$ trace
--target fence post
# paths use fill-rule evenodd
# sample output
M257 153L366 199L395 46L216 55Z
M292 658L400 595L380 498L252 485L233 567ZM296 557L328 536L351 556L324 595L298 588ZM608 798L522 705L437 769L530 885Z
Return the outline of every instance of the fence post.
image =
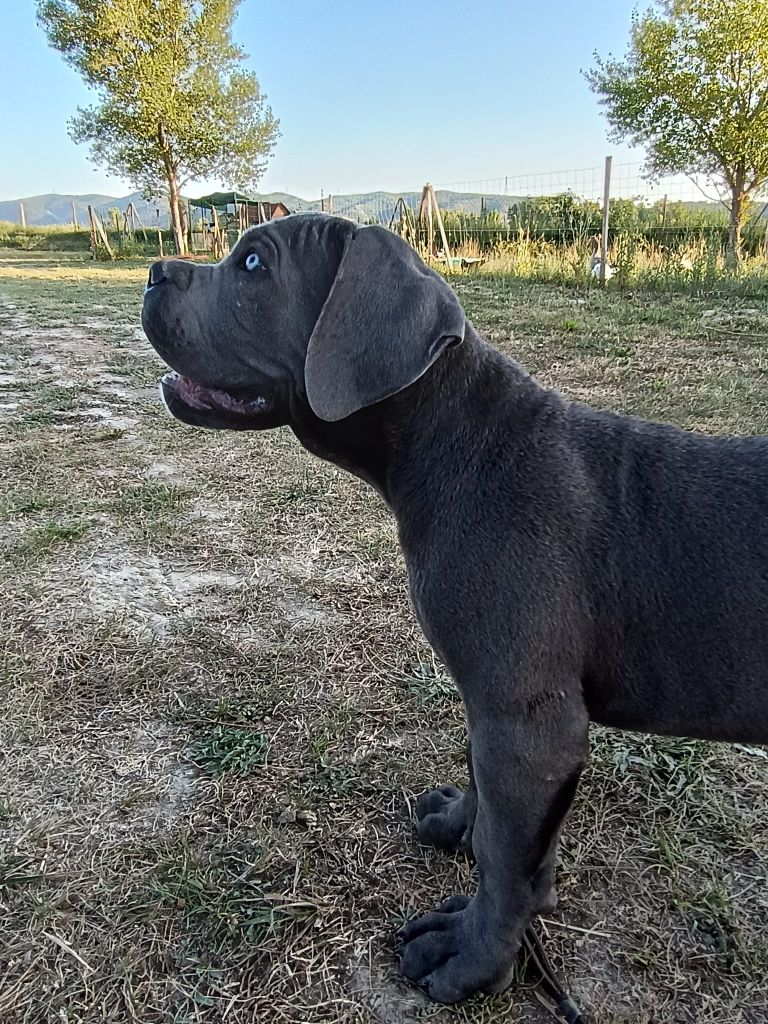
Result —
M93 258L97 259L97 247L99 238L111 260L114 259L114 253L109 243L108 236L101 221L99 214L89 205L88 208L88 214L91 227L91 235L93 254Z
M160 221L160 212L159 208L156 208L156 217L159 253L160 257L164 259L164 251Z
M74 200L72 203L73 222L73 226L75 231L79 231L79 226L76 207Z
M437 221L445 254L447 272L450 272L452 266L451 259L451 255L441 213L435 196L434 188L430 184L430 210L434 210L434 216Z
M611 182L612 156L607 156L605 160L605 171L603 205L602 236L602 248L599 280L601 286L605 286L608 251L609 234L610 186Z
M427 198L428 228L428 249L430 258L434 257L434 232L433 211L431 197L431 191L432 187L430 183L425 186Z
M26 229L26 221L24 203L20 201L19 206L21 225L23 229Z

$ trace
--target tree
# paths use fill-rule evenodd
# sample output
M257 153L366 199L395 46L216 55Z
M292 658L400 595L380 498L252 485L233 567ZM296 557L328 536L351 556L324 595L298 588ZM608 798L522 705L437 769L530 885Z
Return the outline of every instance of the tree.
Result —
M666 0L659 9L633 15L629 49L623 60L595 58L596 66L585 77L605 108L613 142L624 140L646 147L648 172L655 178L667 173L707 174L719 180L727 189L729 215L728 256L733 264L742 256L742 232L751 200L768 180L768 3L764 0Z
M127 178L148 197L167 191L177 252L186 252L185 212L180 192L190 180L219 176L227 186L244 190L255 187L278 134L278 125L261 92L256 75L240 67L245 54L231 39L232 24L241 0L38 0L37 14L51 44L98 94L98 104L79 111L70 123L70 133L75 142L89 142L93 159L113 173Z

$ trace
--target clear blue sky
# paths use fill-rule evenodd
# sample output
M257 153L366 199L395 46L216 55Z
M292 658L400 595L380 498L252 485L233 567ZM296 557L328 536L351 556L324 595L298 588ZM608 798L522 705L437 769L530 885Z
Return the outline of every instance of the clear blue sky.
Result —
M606 124L579 71L591 64L593 51L624 53L634 0L539 0L422 0L331 0L244 0L235 28L235 38L243 46L280 123L282 134L261 185L262 191L283 190L311 199L324 192L418 189L426 180L447 183L598 165L608 151L619 160L639 159L641 155L606 143ZM86 148L73 145L65 125L78 105L88 105L90 94L47 42L35 21L35 0L2 0L0 7L0 200L51 192L126 194L131 186L92 167Z

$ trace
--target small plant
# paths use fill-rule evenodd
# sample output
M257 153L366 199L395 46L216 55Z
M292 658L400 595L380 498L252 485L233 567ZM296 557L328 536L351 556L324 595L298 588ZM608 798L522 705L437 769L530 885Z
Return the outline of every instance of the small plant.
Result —
M434 663L428 662L419 662L413 666L405 677L405 685L416 697L421 705L428 705L449 702L454 702L459 700L458 692L451 678L438 670Z
M275 503L279 505L303 505L307 503L313 505L327 493L327 483L319 476L305 469L300 479L292 482L284 490L276 496Z
M638 258L643 249L643 238L635 232L625 234L620 236L612 254L613 264L615 268L617 284L621 287L625 287L629 285L633 277Z
M52 521L36 528L23 537L17 545L9 550L8 555L22 558L39 554L61 544L69 543L80 539L88 529L90 524L85 521L76 521L65 523Z
M221 848L205 853L187 850L161 865L151 882L152 896L182 912L190 932L202 941L231 936L255 947L271 935L276 935L295 922L301 922L313 917L317 910L313 903L281 896L277 891L279 883L265 871L268 855L257 846L245 856L237 849Z
M218 776L228 772L246 772L257 765L263 764L268 750L268 740L264 734L248 728L219 724L207 735L201 738L189 753L189 759L200 769L211 775Z

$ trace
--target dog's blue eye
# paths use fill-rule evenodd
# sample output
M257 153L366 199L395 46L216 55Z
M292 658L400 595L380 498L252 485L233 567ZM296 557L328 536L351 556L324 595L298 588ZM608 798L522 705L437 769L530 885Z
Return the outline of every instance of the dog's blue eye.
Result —
M257 254L252 252L246 257L245 264L245 269L248 271L252 271L260 266L260 259Z

